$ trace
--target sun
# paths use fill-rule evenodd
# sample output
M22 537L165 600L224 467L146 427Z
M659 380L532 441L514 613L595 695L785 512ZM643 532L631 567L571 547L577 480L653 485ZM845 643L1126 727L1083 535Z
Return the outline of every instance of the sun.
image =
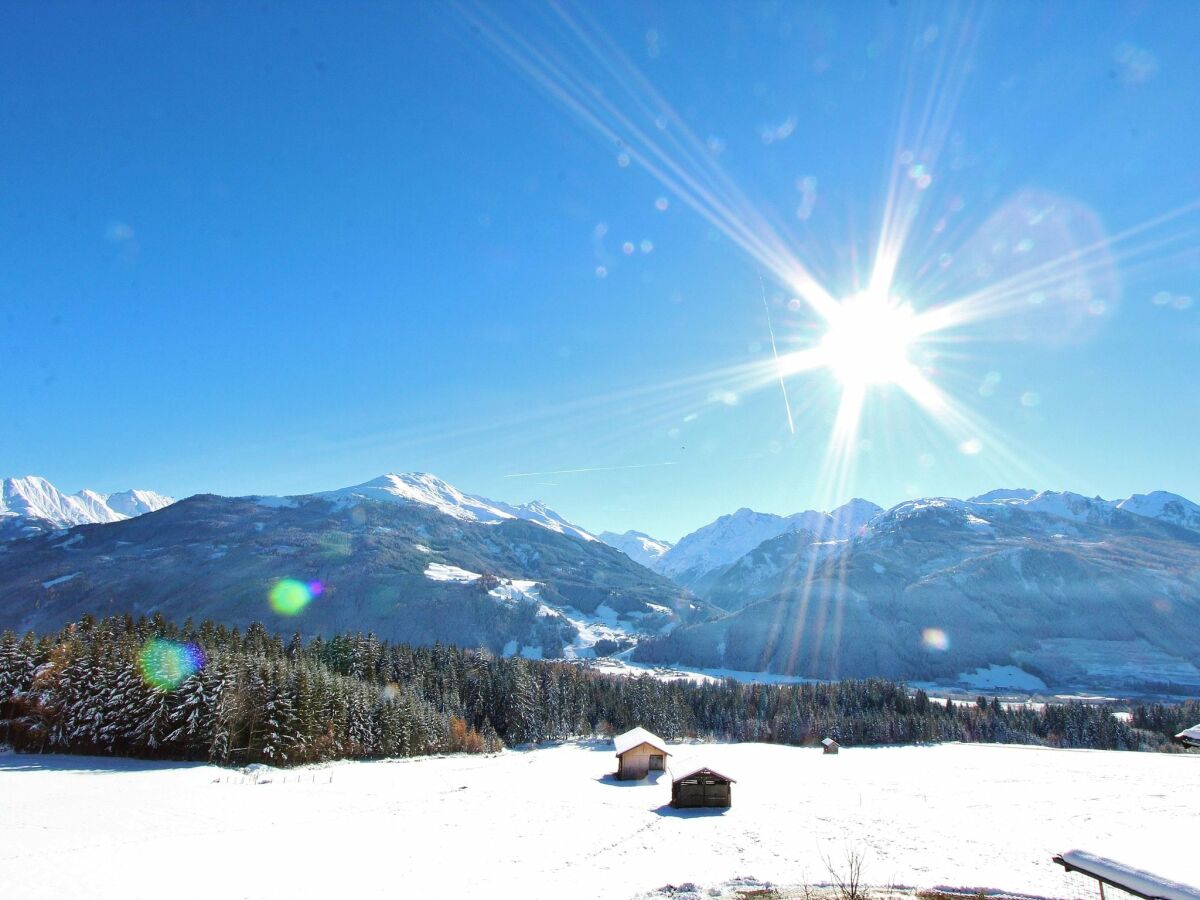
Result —
M917 318L911 305L895 297L870 293L862 293L841 301L829 312L826 331L819 344L819 351L825 365L845 388L862 389L873 385L904 384L911 379L914 366L909 357L910 349L918 337Z

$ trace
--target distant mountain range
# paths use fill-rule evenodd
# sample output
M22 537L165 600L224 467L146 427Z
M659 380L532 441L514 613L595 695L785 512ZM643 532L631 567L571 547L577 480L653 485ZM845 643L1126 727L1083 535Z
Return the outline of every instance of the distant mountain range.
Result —
M31 536L56 531L76 525L114 522L160 509L175 501L171 498L149 491L135 489L106 495L86 489L72 495L64 494L44 478L30 476L21 478L7 478L0 482L0 540Z
M945 498L914 499L862 520L847 515L844 529L785 528L774 518L743 510L690 534L656 564L728 614L639 644L634 657L646 661L829 678L850 675L878 675L974 686L1165 692L1200 695L1200 505L1163 491L1110 502L1070 493L1000 490L964 501ZM721 548L748 544L718 540L714 551L694 554L682 566L670 558L678 549L726 532L737 538L759 526L781 532L731 561Z
M86 613L162 614L175 620L209 618L235 626L266 619L276 629L296 629L309 634L356 630L417 643L442 641L535 657L583 657L626 650L638 640L719 612L669 580L641 566L539 503L514 506L464 493L430 474L388 475L350 488L293 497L223 497L200 494L134 518L112 517L97 524L80 524L0 544L0 627L48 629ZM274 610L268 600L280 579L291 579L315 596L293 617Z
M703 583L713 573L734 562L763 543L786 533L803 532L818 536L824 540L843 540L852 536L883 509L877 505L858 498L828 513L810 510L786 516L758 512L745 508L724 516L686 536L655 559L651 567L685 586L692 587Z
M358 629L422 644L438 640L528 656L579 658L619 654L639 661L821 678L877 675L983 688L1200 694L1200 505L1160 491L1111 501L1064 492L997 490L965 500L927 497L885 509L857 499L830 512L807 511L784 516L739 509L670 544L640 532L593 534L537 502L515 505L467 494L430 474L390 474L353 487L293 497L193 497L177 502L147 491L66 495L38 477L5 480L0 522L0 627L51 628L85 613L121 612L215 619L231 625L266 619L277 629L317 633ZM293 618L272 610L267 598L282 577L310 586L314 599Z

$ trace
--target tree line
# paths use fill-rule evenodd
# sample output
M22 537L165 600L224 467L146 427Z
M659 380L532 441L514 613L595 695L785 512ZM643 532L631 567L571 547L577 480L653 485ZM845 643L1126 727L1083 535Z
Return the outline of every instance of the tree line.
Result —
M20 750L289 765L334 759L399 757L448 752L485 752L519 744L608 735L640 725L671 739L691 738L810 745L828 736L849 745L975 741L1112 749L1161 749L1167 735L1157 724L1177 721L1166 712L1144 715L1137 729L1100 707L1081 704L1008 708L995 700L945 704L899 683L878 679L791 685L744 684L732 680L704 683L602 674L575 663L529 660L439 644L419 648L360 634L285 639L254 623L244 631L208 622L178 626L163 620L114 616L97 621L89 616L52 634L0 635L0 739Z

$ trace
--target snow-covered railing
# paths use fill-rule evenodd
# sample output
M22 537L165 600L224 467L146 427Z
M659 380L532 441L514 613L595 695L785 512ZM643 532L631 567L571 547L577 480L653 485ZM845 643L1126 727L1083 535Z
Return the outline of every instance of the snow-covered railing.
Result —
M1104 885L1108 885L1145 900L1200 900L1200 888L1161 878L1151 873L1080 850L1074 849L1053 857L1055 862L1063 866L1067 872L1078 872L1099 882L1101 897L1104 897Z

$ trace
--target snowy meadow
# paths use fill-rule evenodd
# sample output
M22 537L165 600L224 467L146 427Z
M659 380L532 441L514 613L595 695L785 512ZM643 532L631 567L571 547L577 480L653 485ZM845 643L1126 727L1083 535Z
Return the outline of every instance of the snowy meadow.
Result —
M0 897L190 898L346 896L588 898L630 898L672 883L716 884L741 875L788 885L829 880L824 859L844 859L847 850L864 854L864 879L872 884L993 889L1049 897L1072 894L1052 853L1079 846L1184 882L1200 883L1200 862L1194 852L1194 798L1200 795L1200 756L985 745L850 748L830 757L812 749L756 744L672 744L671 769L680 774L694 761L735 777L731 810L677 811L669 807L670 781L614 782L612 745L596 742L490 755L346 763L268 772L255 783L210 765L51 755L0 754Z

